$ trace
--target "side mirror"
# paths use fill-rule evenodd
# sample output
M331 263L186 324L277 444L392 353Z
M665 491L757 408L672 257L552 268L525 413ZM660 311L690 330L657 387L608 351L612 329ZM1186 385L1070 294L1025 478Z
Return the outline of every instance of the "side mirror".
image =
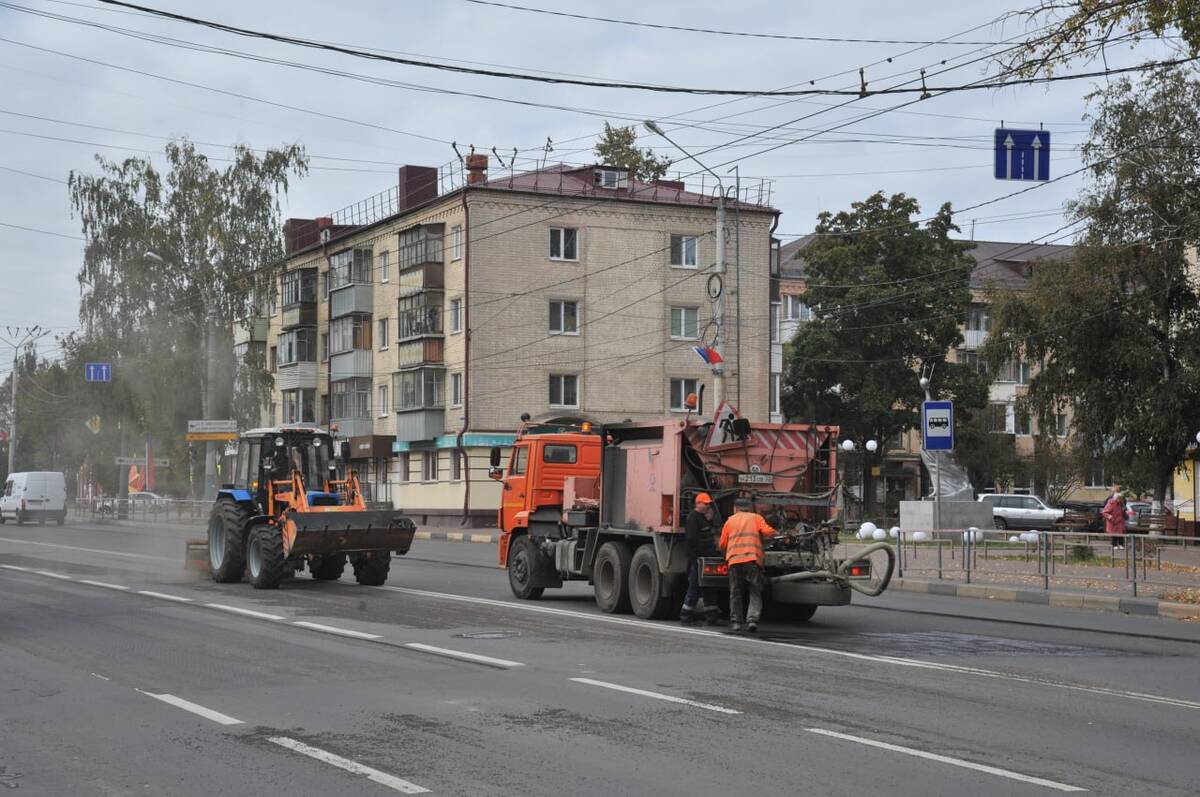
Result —
M501 448L498 446L493 446L490 450L490 464L492 468L498 468L501 463Z
M349 441L341 441L338 448L338 457L344 462L350 462L351 448Z
M503 477L503 470L498 466L494 465L489 468L488 475L490 479L500 481Z
M270 471L273 466L273 461L271 457L266 457L261 460L260 465L260 469L263 471Z

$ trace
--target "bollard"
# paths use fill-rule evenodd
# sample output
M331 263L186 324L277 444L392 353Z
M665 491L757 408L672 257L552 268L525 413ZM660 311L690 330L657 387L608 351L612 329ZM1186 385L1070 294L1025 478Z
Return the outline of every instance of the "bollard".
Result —
M943 580L943 558L942 541L939 537L937 541L937 559L938 579Z

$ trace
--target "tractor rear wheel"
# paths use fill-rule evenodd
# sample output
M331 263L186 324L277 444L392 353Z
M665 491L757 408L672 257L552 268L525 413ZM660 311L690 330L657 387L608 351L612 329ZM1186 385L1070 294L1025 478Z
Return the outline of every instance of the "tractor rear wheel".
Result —
M632 555L628 544L619 540L604 542L597 553L593 570L593 584L596 603L603 612L614 614L628 614L631 609L628 583L630 576L630 567Z
M308 565L311 577L316 580L327 580L332 581L337 580L342 576L346 562L346 554L334 554L330 555L315 556L310 560Z
M245 571L245 560L246 524L250 516L249 512L241 505L227 498L223 498L217 501L210 515L208 529L209 565L214 581L221 583L229 583L241 581Z
M361 585L368 586L381 586L386 582L390 568L391 551L371 551L354 554L351 559L356 581Z
M287 574L291 574L283 549L282 531L279 527L261 523L252 528L246 549L247 566L252 586L257 589L276 589Z

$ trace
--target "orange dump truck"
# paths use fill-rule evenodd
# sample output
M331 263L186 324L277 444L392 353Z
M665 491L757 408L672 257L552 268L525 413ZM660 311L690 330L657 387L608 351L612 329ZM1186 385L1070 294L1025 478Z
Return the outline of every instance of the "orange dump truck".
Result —
M838 484L836 464L837 427L799 424L752 424L724 406L713 423L681 419L593 426L587 423L523 424L505 467L496 448L492 452L491 477L501 482L499 564L507 569L512 592L521 599L533 599L571 579L591 582L598 607L609 613L631 612L645 619L677 615L686 585L685 520L698 492L710 493L722 518L730 516L737 497L747 497L778 533L766 543L767 602L777 614L808 620L820 605L848 605L852 589L876 596L886 588L894 566L894 551L884 542L838 557L838 534L830 521ZM727 573L722 559L701 560L702 584L727 587Z

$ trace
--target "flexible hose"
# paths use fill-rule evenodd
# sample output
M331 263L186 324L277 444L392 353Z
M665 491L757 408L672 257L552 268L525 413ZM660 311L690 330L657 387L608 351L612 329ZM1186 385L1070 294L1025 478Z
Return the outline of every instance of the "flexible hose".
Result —
M896 554L892 546L884 542L879 542L867 547L853 558L845 560L839 567L836 574L827 570L798 572L772 578L772 583L782 583L815 579L828 579L847 583L849 587L865 595L873 597L880 595L887 587L894 572L896 561ZM848 568L855 563L866 560L874 553L879 551L885 551L888 560L886 569L882 578L876 588L868 588L845 575Z

